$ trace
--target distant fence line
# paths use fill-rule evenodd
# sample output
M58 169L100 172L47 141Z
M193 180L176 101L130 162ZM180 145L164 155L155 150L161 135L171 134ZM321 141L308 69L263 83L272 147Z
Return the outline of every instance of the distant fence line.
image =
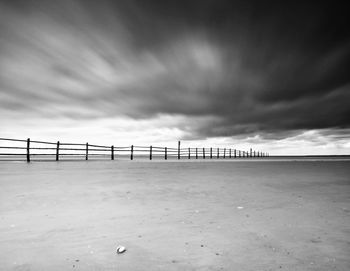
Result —
M174 158L178 160L183 159L221 159L244 158L269 157L269 153L253 150L245 151L232 148L201 148L197 147L193 148L189 147L185 148L181 148L181 143L179 140L177 148L150 146L139 146L135 145L127 146L107 146L84 143L63 143L59 141L55 142L38 141L29 139L20 139L0 138L0 160L4 160L5 157L10 160L14 160L8 157L23 157L28 162L32 161L32 157L48 157L52 156L56 162L65 157L71 157L82 158L86 160L93 157L107 157L111 160L115 160L118 156L132 160L136 157L136 154L141 157L151 160L155 157L165 159ZM22 153L12 153L16 150L20 150L25 151ZM15 145L19 143L24 145L22 146ZM4 141L6 145L2 146Z

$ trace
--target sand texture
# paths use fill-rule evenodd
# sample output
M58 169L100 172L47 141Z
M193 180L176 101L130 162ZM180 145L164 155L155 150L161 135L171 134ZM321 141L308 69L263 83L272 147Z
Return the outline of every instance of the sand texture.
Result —
M178 162L114 161L68 162L0 163L0 270L186 270L339 270L350 271L350 161L224 161ZM123 246L128 250L120 255L116 253L117 246Z

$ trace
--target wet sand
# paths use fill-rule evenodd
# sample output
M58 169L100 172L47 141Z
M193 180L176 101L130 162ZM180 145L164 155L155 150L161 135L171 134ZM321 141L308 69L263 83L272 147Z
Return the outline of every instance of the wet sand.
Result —
M350 270L350 161L285 161L211 161L191 162L99 161L20 163L0 162L0 270L328 270ZM118 255L115 251L118 245L126 246L127 252Z

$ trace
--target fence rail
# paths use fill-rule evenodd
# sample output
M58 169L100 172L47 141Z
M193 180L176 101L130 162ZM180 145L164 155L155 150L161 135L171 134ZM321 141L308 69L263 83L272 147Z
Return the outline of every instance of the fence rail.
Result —
M55 142L50 142L27 139L22 139L0 138L0 160L23 160L29 162L34 160L47 160L51 157L56 161L62 160L66 157L78 159L85 158L85 160L100 158L115 160L116 158L133 160L137 157L151 160L158 158L166 160L171 159L225 159L267 157L270 155L266 152L256 151L251 149L248 151L239 150L234 148L192 147L181 148L181 141L178 142L178 147L144 146L133 145L129 146L108 146L85 143L63 143L59 141ZM16 154L12 152L16 150ZM19 152L21 149L23 152Z

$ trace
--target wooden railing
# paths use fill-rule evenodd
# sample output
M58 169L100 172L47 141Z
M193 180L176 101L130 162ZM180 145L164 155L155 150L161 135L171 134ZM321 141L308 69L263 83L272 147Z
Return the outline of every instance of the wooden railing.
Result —
M20 139L0 138L0 160L23 160L29 162L33 160L53 160L58 161L66 159L69 157L74 160L81 159L89 160L90 159L106 159L114 160L118 158L134 160L137 157L151 160L158 158L166 160L171 159L225 159L244 158L267 157L268 153L253 150L245 151L232 148L204 148L193 147L181 148L181 143L179 140L177 148L153 146L137 146L133 145L129 146L108 146L85 143L66 143L58 141L54 142L38 141L29 139Z

